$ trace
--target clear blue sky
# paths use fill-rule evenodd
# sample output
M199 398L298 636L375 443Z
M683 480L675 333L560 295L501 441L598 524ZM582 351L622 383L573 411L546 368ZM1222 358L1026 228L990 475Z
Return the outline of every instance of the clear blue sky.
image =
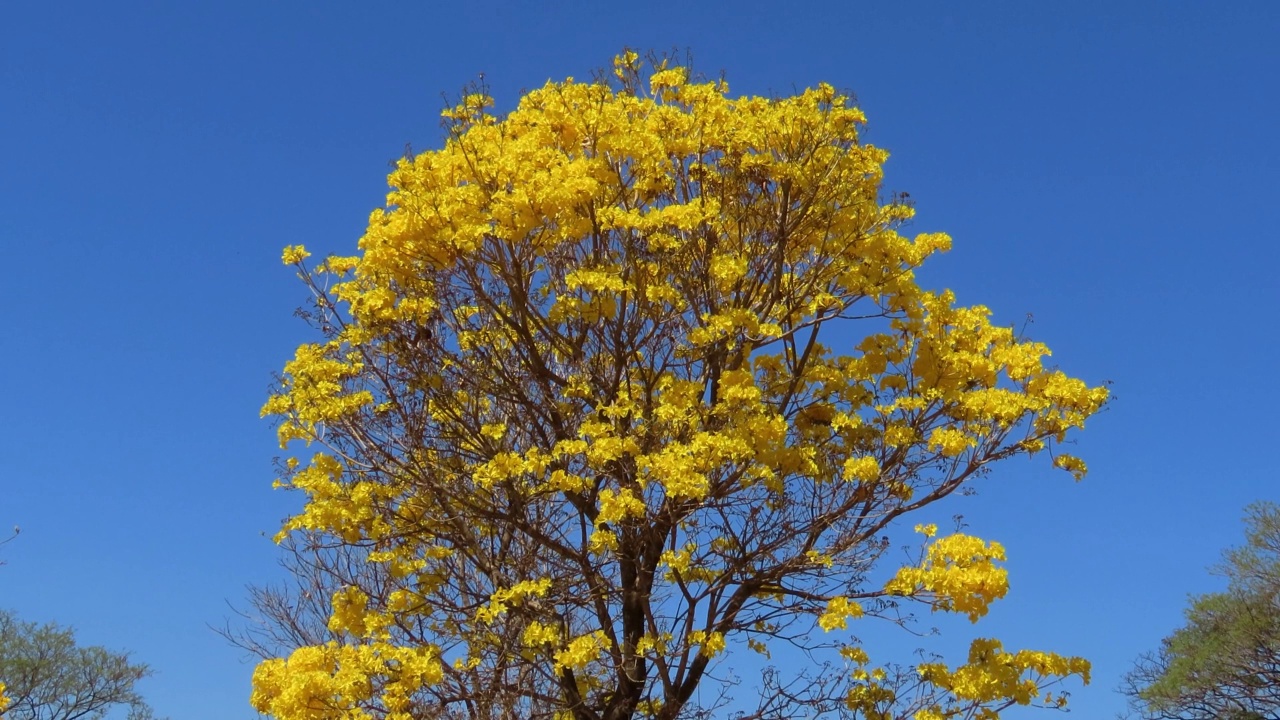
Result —
M691 49L702 71L726 71L735 93L784 93L822 81L854 90L870 119L869 140L892 151L886 189L909 191L919 210L916 229L950 231L956 247L924 273L930 284L954 287L962 302L989 304L1009 324L1033 312L1032 335L1051 345L1062 368L1092 381L1114 380L1115 404L1078 438L1093 472L1081 485L1034 462L1004 467L958 508L975 532L1007 544L1013 590L975 632L1093 658L1096 683L1073 694L1078 718L1111 717L1124 703L1113 691L1126 665L1177 624L1186 595L1219 587L1203 569L1241 535L1240 509L1254 499L1278 499L1275 474L1280 228L1280 4L1268 2L900 3L672 3L34 2L0 6L0 248L7 259L0 361L0 527L22 525L21 537L0 550L0 604L29 619L72 624L84 641L131 649L158 671L142 688L160 712L179 720L246 720L250 663L211 632L250 583L275 578L272 533L296 499L271 490L274 433L257 415L272 374L308 334L290 315L305 293L279 261L281 246L300 242L321 253L351 251L370 209L382 203L387 165L405 149L436 146L441 100L483 72L502 105L512 106L520 90L603 66L621 47Z

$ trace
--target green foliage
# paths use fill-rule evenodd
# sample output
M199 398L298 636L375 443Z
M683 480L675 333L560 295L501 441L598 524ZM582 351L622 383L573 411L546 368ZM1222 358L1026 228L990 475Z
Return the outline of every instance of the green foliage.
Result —
M6 716L7 720L97 720L116 707L127 707L130 720L148 720L153 717L151 710L134 688L135 684L153 672L144 664L132 663L127 653L114 652L101 647L81 647L76 644L73 630L52 624L42 625L20 621L8 612L0 610L0 679L11 702Z
M1166 720L1190 720L1213 719L1250 720L1276 717L1280 712L1280 507L1271 503L1257 503L1247 510L1246 544L1225 553L1223 564L1215 570L1229 579L1227 591L1195 597L1186 613L1187 624L1163 640L1159 650L1140 659L1126 679L1124 691L1142 717Z

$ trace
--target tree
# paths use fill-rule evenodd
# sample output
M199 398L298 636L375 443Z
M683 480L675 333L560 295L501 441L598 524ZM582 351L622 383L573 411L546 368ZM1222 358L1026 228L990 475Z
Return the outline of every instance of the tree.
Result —
M1280 717L1280 507L1272 503L1257 503L1246 510L1246 545L1227 551L1217 571L1229 579L1226 591L1194 597L1186 613L1186 624L1162 641L1160 649L1139 659L1122 688L1142 717L1175 720L1225 719L1254 720Z
M131 720L151 719L151 710L134 688L136 683L152 673L145 664L132 663L127 653L114 652L101 647L81 647L76 644L73 630L52 624L41 625L20 621L8 612L0 611L0 692L8 697L7 720L97 720L116 707L127 706Z
M616 60L613 78L552 83L524 95L517 109L500 119L482 86L445 112L445 146L401 161L390 175L387 209L375 211L355 257L330 257L311 267L301 245L283 251L315 296L305 314L321 337L299 347L263 412L277 419L281 447L293 448L278 483L306 494L305 508L280 531L301 537L312 586L327 588L325 630L283 635L309 641L255 669L253 704L277 718L693 718L727 707L721 670L728 651L802 650L814 667L771 668L762 675L756 717L991 717L1010 704L1061 705L1066 697L1044 689L1068 676L1089 677L1085 660L979 641L956 667L929 656L916 666L876 657L848 631L876 616L907 626L912 603L978 620L1007 589L1001 545L959 533L939 537L924 509L971 484L1002 459L1041 453L1080 478L1084 463L1052 449L1105 403L1107 392L1042 364L1048 348L991 323L986 307L956 307L952 293L925 291L913 275L929 255L950 247L945 234L899 235L913 209L901 198L879 199L884 151L858 140L865 116L829 84L785 98L729 98L726 83L694 81L685 66L654 59L651 74L630 51ZM918 520L919 561L883 568L891 538Z
M11 699L7 696L7 689L5 683L0 680L0 718L3 718L3 715L11 703ZM20 532L20 528L15 525L13 535L0 542L0 546L6 544L15 538ZM2 565L3 561L0 561L0 565Z

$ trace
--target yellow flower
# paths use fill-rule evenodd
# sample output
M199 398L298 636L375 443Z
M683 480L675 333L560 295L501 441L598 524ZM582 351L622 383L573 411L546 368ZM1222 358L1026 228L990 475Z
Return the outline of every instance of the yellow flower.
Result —
M847 628L847 619L862 617L863 609L858 603L850 601L847 597L837 596L828 601L825 612L818 618L818 624L824 632L838 628L843 629Z
M602 631L596 631L591 633L574 638L564 649L555 654L555 666L557 670L566 669L580 669L595 661L605 651L612 647L612 643Z
M302 245L291 245L285 247L282 254L282 260L286 265L290 265L300 263L311 255Z
M1007 571L994 563L1005 560L1004 548L998 543L987 543L978 538L957 533L934 541L929 547L923 564L918 567L904 567L886 584L885 589L889 594L911 596L924 595L930 598L935 610L963 612L974 622L987 613L989 603L1005 596L1008 590ZM932 526L924 526L917 529L929 537L929 530L937 530Z

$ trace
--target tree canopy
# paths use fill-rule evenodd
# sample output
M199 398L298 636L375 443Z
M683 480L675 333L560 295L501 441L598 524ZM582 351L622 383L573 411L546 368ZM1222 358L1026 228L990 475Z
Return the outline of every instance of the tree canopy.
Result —
M306 314L319 337L300 346L262 412L275 418L286 457L279 484L305 494L306 506L281 529L313 550L327 617L323 633L303 626L283 635L307 641L255 671L253 704L281 720L336 718L694 718L727 708L715 673L730 652L802 651L816 661L765 671L753 717L990 718L1012 704L1060 706L1067 698L1049 685L1089 672L1085 660L978 639L958 665L930 656L910 665L857 640L859 622L910 623L913 605L979 620L1008 589L1002 545L960 533L939 533L928 506L971 485L1002 459L1040 454L1079 479L1086 465L1057 446L1104 405L1108 393L1045 364L1048 348L992 321L987 307L957 305L951 292L922 289L913 272L951 244L946 234L900 234L914 210L903 198L882 196L884 151L859 139L866 118L845 95L825 83L786 98L731 97L725 81L698 81L684 65L617 57L612 77L547 83L502 117L482 87L445 112L445 145L398 162L386 207L373 213L356 255L311 262L302 245L283 251L315 296ZM890 535L918 530L919 556L905 565L889 560Z
M1280 507L1270 502L1251 505L1246 514L1246 543L1228 551L1217 571L1228 579L1227 590L1193 598L1186 612L1186 624L1163 640L1158 650L1141 658L1127 677L1124 689L1136 710L1147 718L1170 720L1259 720L1280 717Z
M131 720L149 720L152 716L150 708L135 689L135 684L152 673L145 664L131 662L128 654L95 646L83 647L76 644L73 631L53 624L42 625L18 620L10 612L0 611L0 709L8 720L98 720L117 707L127 707Z

